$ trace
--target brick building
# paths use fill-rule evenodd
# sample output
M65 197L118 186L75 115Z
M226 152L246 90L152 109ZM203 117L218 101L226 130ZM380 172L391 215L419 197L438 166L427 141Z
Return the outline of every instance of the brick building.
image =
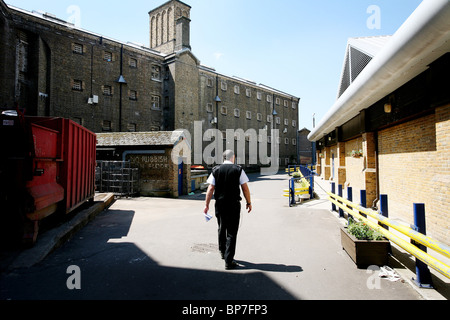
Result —
M203 66L190 48L190 6L178 0L171 0L149 12L150 49L130 42L125 43L79 28L52 15L28 11L8 6L0 0L0 109L12 109L17 102L30 115L67 117L95 132L134 132L187 130L193 134L195 121L201 122L203 132L214 127L224 132L228 129L259 130L272 127L273 109L277 112L273 125L280 130L280 138L277 142L280 146L279 164L296 163L299 98L275 89L249 81L217 73L214 69ZM221 98L220 108L217 115L215 97ZM237 141L246 137L236 137Z
M404 222L408 225L413 223L413 203L425 203L428 235L447 244L450 244L450 211L448 207L450 196L450 147L450 96L448 76L450 72L450 6L449 2L425 1L392 37L362 38L349 40L338 99L330 111L309 136L310 141L317 142L318 171L324 179L333 180L345 188L352 187L355 202L359 202L359 190L367 190L367 207L376 206L381 194L388 195L389 216Z

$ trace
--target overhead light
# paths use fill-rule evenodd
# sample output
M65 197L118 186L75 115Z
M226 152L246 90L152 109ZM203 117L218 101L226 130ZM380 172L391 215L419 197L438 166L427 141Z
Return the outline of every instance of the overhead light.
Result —
M392 113L392 105L391 103L387 103L384 105L384 109L385 113L389 114Z

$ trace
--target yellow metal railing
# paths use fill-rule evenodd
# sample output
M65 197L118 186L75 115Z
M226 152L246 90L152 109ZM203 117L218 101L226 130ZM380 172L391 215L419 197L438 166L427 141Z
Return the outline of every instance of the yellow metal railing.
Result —
M450 257L450 250L448 246L435 240L412 229L401 225L385 217L380 215L376 212L355 204L341 197L329 192L327 192L329 196L328 200L329 200L343 210L355 218L361 220L373 229L379 232L388 239L408 252L418 259L448 278L450 278L450 266L449 266L410 243L399 237L378 224L368 219L361 214L363 214L377 220L382 224L390 227L409 237L413 240L447 257Z

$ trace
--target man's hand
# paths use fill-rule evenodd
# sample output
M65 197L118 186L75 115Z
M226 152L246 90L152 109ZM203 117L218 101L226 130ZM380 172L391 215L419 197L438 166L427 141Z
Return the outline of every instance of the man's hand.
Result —
M246 207L246 208L248 211L248 213L251 213L252 211L252 205L251 204L247 204Z
M209 210L209 206L206 206L204 210L204 213L205 215L208 214Z

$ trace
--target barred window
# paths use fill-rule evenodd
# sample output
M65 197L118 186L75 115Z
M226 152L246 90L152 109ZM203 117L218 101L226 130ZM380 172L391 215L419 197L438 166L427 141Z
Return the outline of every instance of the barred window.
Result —
M263 115L261 113L257 113L257 121L261 122L263 119Z
M285 119L284 121L284 125L288 126L289 124L289 119Z
M108 96L112 96L112 87L110 86L105 85L104 87L103 85L103 95Z
M206 107L206 109L208 113L212 113L214 112L213 105L212 103L208 103Z
M105 131L111 131L112 129L112 125L111 121L107 120L103 120L102 125L102 130Z
M227 83L225 81L221 81L221 90L223 91L227 91Z
M111 52L105 51L104 53L103 60L108 62L112 62L113 60L113 54Z
M131 132L136 132L137 130L137 125L133 123L129 123L127 127L128 131Z
M247 97L251 97L252 96L251 91L251 89L246 89L246 95Z
M238 95L240 94L240 88L237 84L234 88L234 93Z
M131 58L130 59L129 64L130 68L137 68L137 59Z
M130 89L129 98L131 100L136 101L137 99L137 91L131 90Z
M209 87L213 87L213 79L211 78L207 78L207 86Z
M156 110L160 110L160 97L158 96L152 96L151 100L152 102L152 109Z
M258 100L262 100L262 93L261 92L257 92L257 98Z
M221 109L221 114L223 115L227 115L228 111L227 112L227 107L226 106L222 106Z
M83 46L82 44L74 43L73 46L73 53L77 54L81 54L82 56L83 52Z
M160 80L161 78L161 68L159 66L153 65L152 68L152 76L151 74L152 80Z
M253 119L252 118L252 112L250 111L246 111L246 118L249 120Z
M234 116L238 118L240 117L240 110L239 109L235 109L234 112Z
M72 90L77 91L82 91L83 89L83 82L80 80L73 80L72 86Z

